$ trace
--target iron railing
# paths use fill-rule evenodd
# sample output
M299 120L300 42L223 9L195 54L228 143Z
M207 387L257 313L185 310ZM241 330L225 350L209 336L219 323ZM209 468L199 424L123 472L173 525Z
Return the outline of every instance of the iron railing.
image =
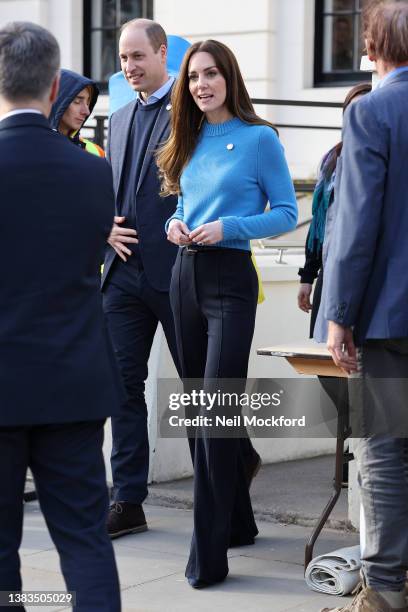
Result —
M264 99L264 98L253 98L252 101L254 105L264 105L288 107L321 108L332 108L343 109L343 103L331 102L307 101L295 100ZM287 124L273 123L278 128L301 129L334 130L341 131L341 126L320 125L312 124Z
M274 262L284 265L288 263L283 258L284 254L289 251L293 254L304 254L305 246L304 241L293 241L278 239L259 239L252 241L252 246L255 247L257 256L272 255L276 253L277 257Z
M258 105L289 107L318 108L331 108L342 109L343 103L296 100L268 99L269 98L252 98L253 104ZM106 143L108 117L103 115L96 115L86 128L86 135L98 145L104 147ZM289 129L296 129L341 131L341 126L308 124L290 124L276 123L276 128Z

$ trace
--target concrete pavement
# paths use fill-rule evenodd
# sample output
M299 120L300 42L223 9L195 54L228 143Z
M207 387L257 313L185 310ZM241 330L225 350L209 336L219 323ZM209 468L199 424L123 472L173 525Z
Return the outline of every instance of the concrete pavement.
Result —
M330 455L264 465L252 483L251 492L251 498L255 514L258 520L275 521L312 527L331 495L335 460L334 455ZM187 509L191 509L193 504L193 482L192 477L171 482L154 484L149 487L149 503ZM347 490L343 490L341 496L330 517L327 526L339 529L347 529L351 527L348 516Z
M348 599L321 595L307 589L303 577L304 544L310 533L310 527L273 521L275 509L282 522L287 517L290 523L303 522L307 524L318 514L329 492L330 478L326 471L333 459L328 457L263 467L254 484L254 504L258 509L258 515L269 520L258 520L259 535L254 546L231 549L230 558L230 575L224 583L208 589L197 591L188 586L184 576L192 528L192 512L188 509L158 506L157 503L171 503L163 498L163 490L172 491L174 505L181 505L181 491L185 497L191 496L191 482L183 481L153 486L149 502L145 508L150 531L114 540L114 545L122 588L123 612L242 612L316 612L323 606L344 604ZM25 525L21 551L22 571L25 590L64 589L57 555L48 534L37 501L25 505ZM358 534L342 530L326 529L321 536L316 547L315 554L358 543ZM345 501L339 506L334 524L341 527L344 518ZM51 607L27 607L28 612L50 612Z
M346 598L328 597L311 591L306 587L303 577L303 561L304 543L311 530L304 527L266 522L259 522L260 533L254 546L233 549L229 557L230 575L223 584L199 591L192 589L185 580L184 573L192 527L192 511L146 505L146 509L149 531L115 540L114 545L121 583L123 612L225 612L230 610L236 612L316 612L326 604L340 605ZM65 590L57 554L49 537L37 501L26 505L24 537L21 552L23 582L25 590ZM320 538L316 551L317 553L357 543L357 535L334 530L326 530ZM27 607L28 612L51 611L50 607ZM69 608L54 608L60 610Z

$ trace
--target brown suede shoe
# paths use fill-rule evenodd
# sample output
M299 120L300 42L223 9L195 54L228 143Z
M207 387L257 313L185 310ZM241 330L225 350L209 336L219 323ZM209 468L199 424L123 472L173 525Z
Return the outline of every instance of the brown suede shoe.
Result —
M373 589L367 587L362 589L350 603L344 607L326 608L321 609L321 612L408 612L408 607L398 608L391 608L389 605L381 595Z
M143 532L148 529L143 509L141 504L135 504L127 502L113 502L109 509L107 524L108 533L111 539L114 539L125 535Z

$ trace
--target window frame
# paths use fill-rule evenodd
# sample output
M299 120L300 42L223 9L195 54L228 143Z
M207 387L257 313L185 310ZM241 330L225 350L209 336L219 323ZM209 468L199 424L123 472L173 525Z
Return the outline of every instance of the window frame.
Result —
M325 17L332 13L324 11L324 0L315 0L315 26L314 71L314 87L337 87L351 85L363 81L368 81L372 78L370 74L359 70L337 73L333 72L329 73L323 71L324 59L324 33ZM355 4L352 15L354 19L357 13ZM353 42L353 46L357 45L354 33ZM351 13L344 13L348 15Z
M92 79L92 33L98 31L119 31L121 26L119 23L116 27L108 26L92 27L92 0L83 0L83 30L84 34L83 39L83 71L85 76ZM153 18L154 3L153 0L142 0L142 15L139 17L144 17ZM101 94L108 94L108 81L95 81L99 89ZM119 4L122 0L118 0Z

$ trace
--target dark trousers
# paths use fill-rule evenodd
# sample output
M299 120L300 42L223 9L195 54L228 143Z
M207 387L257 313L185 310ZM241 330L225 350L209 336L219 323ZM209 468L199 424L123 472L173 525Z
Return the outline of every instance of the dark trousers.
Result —
M122 406L120 416L112 418L112 450L111 463L114 489L113 494L115 501L125 501L141 505L147 495L147 486L149 466L149 449L147 419L147 408L145 400L145 384L148 374L148 361L155 333L159 322L161 323L177 369L178 368L177 353L173 320L168 293L157 291L151 287L142 268L135 278L133 290L122 288L112 282L108 282L103 294L103 305L108 327L126 390L126 399Z
M359 348L358 355L359 372L349 379L351 411L351 425L356 435L362 436L355 440L354 453L357 462L359 487L365 520L365 532L361 535L365 545L362 549L362 569L368 586L376 590L401 591L404 587L408 565L408 432L407 420L408 360L408 338L396 339L368 340Z
M0 428L0 481L2 489L0 500L0 590L11 591L20 591L22 587L20 572L19 548L22 536L23 520L23 497L27 468L31 468L40 505L50 533L60 557L61 568L68 590L76 592L77 604L75 610L85 612L119 612L121 608L118 577L113 550L106 528L108 495L102 450L104 421L42 426Z
M211 379L240 379L244 381L247 375L248 361L254 329L258 289L258 281L249 253L232 249L219 249L191 251L187 249L180 249L173 272L170 295L175 322L177 342L183 379L204 379L204 384ZM198 430L195 438L190 436L189 440L194 466L194 530L186 573L190 583L194 586L221 581L228 573L227 550L231 542L245 544L253 543L257 530L253 515L247 482L245 476L245 455L251 447L249 439L205 437Z

